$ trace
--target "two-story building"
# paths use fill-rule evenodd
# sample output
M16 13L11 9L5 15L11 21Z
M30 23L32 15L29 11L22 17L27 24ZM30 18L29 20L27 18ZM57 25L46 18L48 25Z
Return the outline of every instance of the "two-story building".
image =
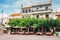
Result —
M53 14L52 16L52 10L53 12L52 7L52 3L50 2L43 2L41 3L33 4L28 6L27 4L27 6L23 6L22 9L22 15L21 13L22 18L25 18L29 17L34 18L32 17L39 18L52 18Z

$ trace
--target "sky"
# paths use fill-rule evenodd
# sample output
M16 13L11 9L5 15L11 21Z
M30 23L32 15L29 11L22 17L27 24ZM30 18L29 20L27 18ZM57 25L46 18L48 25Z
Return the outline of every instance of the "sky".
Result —
M26 5L38 3L46 1L50 1L48 0L0 0L0 17L2 13L1 11L3 10L4 12L4 16L7 16L13 13L17 13L16 12L20 13L21 11L21 4ZM60 11L60 0L52 0L53 7L53 11L57 11L55 10Z

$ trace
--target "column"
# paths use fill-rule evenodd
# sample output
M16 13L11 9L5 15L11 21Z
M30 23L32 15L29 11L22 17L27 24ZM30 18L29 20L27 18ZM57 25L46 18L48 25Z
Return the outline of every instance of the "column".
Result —
M35 20L36 19L36 15L34 15Z
M53 15L51 14L49 14L49 18L53 18Z
M33 18L33 15L31 15L31 18Z
M44 15L43 13L42 18L45 18L45 14Z

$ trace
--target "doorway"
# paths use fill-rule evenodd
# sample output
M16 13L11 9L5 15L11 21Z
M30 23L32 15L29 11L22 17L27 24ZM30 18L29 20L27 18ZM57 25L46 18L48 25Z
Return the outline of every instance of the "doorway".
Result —
M36 15L36 18L39 18L39 15Z
M47 13L46 18L49 18L49 15Z

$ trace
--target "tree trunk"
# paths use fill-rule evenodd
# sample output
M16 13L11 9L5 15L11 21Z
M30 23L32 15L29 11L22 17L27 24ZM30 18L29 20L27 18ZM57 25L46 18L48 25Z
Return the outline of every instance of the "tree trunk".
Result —
M29 26L28 28L28 33L29 31Z
M46 27L45 29L45 34L46 32Z
M22 31L22 28L20 28L20 31Z
M10 26L8 29L8 34L11 34L12 32L11 28L12 29Z
M38 27L38 33L40 31Z
M53 29L50 28L51 32L53 32Z
M35 32L35 28L33 28L34 33Z
M10 34L11 30L10 31L9 29L8 34Z
M42 31L44 34L44 27L42 25Z
M54 26L53 31L54 33L56 28Z
M55 31L53 27L53 35Z

